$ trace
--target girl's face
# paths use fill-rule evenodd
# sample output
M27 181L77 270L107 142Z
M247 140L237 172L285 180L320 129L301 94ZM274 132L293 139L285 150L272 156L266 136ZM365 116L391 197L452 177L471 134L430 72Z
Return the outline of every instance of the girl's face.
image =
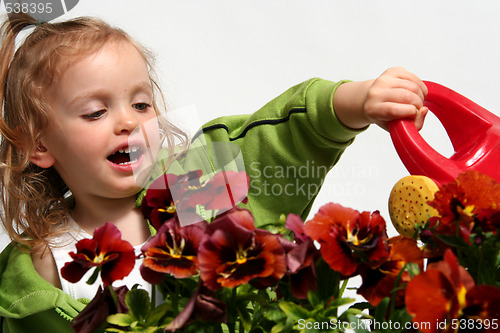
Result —
M160 146L158 126L153 105L153 92L146 63L134 46L125 41L106 43L99 51L69 65L50 88L47 96L54 115L43 133L39 148L32 158L33 163L45 168L54 166L77 200L82 196L90 196L104 198L122 198L132 196L140 190L143 180L138 180L136 175L147 175Z

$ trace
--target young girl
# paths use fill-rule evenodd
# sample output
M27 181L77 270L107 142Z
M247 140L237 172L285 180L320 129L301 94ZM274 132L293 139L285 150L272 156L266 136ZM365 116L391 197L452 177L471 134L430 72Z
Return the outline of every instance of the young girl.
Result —
M3 332L70 332L69 323L93 296L97 287L71 286L60 277L60 266L71 259L66 255L78 240L106 222L111 222L121 231L122 237L138 249L150 237L148 225L134 204L141 190L135 174L150 174L151 168L146 161L146 150L154 156L158 152L160 139L152 140L130 139L135 129L160 119L157 104L159 93L151 72L149 53L123 31L96 19L83 18L57 23L40 23L25 15L13 15L2 27L3 38L0 54L2 116L0 120L1 140L1 172L2 222L13 242L0 255L0 311ZM303 191L303 185L321 185L325 174L300 179L276 178L267 171L280 167L323 166L331 168L354 137L372 123L385 127L389 120L411 117L420 129L427 110L423 105L427 87L417 77L401 68L392 68L376 79L362 82L333 82L313 79L291 88L251 116L235 116L216 119L203 127L203 136L209 142L234 142L240 146L250 180L251 187L246 207L252 211L258 225L276 222L280 214L296 213L306 217L315 196ZM163 120L158 123L170 150L174 149L174 137L184 137L175 126ZM286 201L262 190L269 182L286 190ZM27 27L34 29L16 51L16 36ZM148 286L141 278L136 264L128 283Z

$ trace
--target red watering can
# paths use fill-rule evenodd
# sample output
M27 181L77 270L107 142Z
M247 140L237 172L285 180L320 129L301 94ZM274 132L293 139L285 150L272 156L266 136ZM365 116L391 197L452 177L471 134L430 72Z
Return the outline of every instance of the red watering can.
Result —
M429 91L424 104L433 112L443 125L453 145L454 153L449 159L433 149L422 137L411 120L400 120L389 123L389 129L395 148L410 174L415 175L423 175L432 179L439 185L451 182L461 173L469 170L473 170L481 172L500 182L500 118L456 92L439 84L426 81L425 83Z

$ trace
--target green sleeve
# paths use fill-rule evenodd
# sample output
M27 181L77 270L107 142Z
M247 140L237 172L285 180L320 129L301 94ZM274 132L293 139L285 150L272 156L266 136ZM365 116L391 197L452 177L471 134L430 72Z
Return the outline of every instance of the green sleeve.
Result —
M0 332L72 332L70 322L87 304L74 299L60 289L55 287L41 277L36 271L33 265L30 253L23 251L12 242L0 253L0 311L1 323Z
M345 81L336 83L319 79L311 79L288 90L267 104L257 112L249 116L240 115L218 118L206 124L202 129L207 142L234 142L241 148L246 171L250 179L250 187L247 208L251 210L255 218L257 226L276 223L281 214L296 213L305 219L328 171L336 164L344 150L362 130L353 130L343 125L337 118L333 109L333 95L338 86Z

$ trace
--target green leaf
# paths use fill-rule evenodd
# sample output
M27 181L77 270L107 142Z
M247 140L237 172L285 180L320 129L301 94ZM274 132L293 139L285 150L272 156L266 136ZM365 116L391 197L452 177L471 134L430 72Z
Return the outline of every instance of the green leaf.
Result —
M310 315L309 311L302 307L294 303L290 302L280 302L279 306L287 316L290 319L296 321L300 319L308 318L311 316Z
M420 269L417 263L408 262L406 265L406 270L409 274L411 278L412 278L420 273Z
M358 302L349 307L349 309L356 309L360 310L371 309L374 307L368 302Z
M128 314L120 313L117 314L110 315L107 317L107 321L109 324L116 325L122 327L128 327L135 321L137 320Z
M348 314L347 317L347 322L349 322L352 330L353 331L357 333L369 333L370 331L368 328L368 322L359 317L354 315L355 314Z
M338 296L340 280L340 273L335 271L331 269L327 263L321 258L316 262L316 269L318 288L316 293L322 302L327 303L333 298L339 297Z
M158 331L158 328L156 327L149 327L147 328L142 329L136 331L138 332L143 333L154 333Z
M151 305L148 292L142 289L133 289L128 292L125 297L125 302L130 311L130 315L137 320L142 322L146 318L149 313L151 309Z
M285 332L286 330L286 325L283 323L278 323L278 324L274 326L271 330L271 333L278 333Z
M386 298L382 299L375 309L375 321L380 322L381 322L385 321L385 317L389 306L390 300L390 298L388 297L384 297Z
M126 331L116 328L106 328L105 332L107 333L112 332L121 333L125 333Z
M277 322L281 320L286 318L286 314L282 311L278 310L269 310L264 312L264 317L269 320L272 321Z
M468 248L469 244L462 238L457 236L451 235L438 235L437 237L446 244L457 248Z
M335 299L331 302L330 302L329 306L332 307L336 307L336 308L340 306L352 303L357 299L351 298L338 298L336 299Z
M169 314L169 313L172 309L170 303L163 303L150 311L146 318L146 326L158 326L163 325L165 320Z
M314 307L320 304L321 303L319 298L316 292L316 291L309 290L307 294L307 297L311 305Z
M247 309L247 308L238 307L237 310L239 316L240 322L243 327L244 331L250 331L252 324L252 319Z

